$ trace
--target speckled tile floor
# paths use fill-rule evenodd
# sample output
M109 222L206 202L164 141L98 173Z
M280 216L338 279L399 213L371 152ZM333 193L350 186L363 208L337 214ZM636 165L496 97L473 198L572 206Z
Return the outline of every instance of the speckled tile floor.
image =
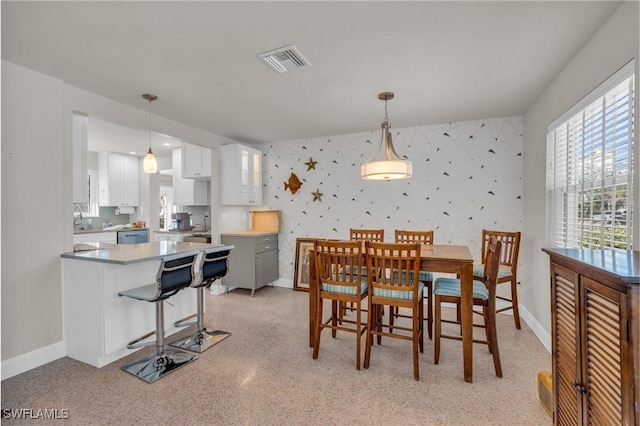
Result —
M413 380L410 342L384 338L382 346L373 346L370 369L357 371L355 367L355 336L342 332L333 340L328 331L323 332L319 358L312 360L312 349L308 347L307 293L267 287L256 292L254 299L246 290L235 290L220 296L207 295L206 325L233 333L230 337L200 355L199 359L150 385L119 369L122 365L140 355L134 354L99 369L68 358L61 359L3 381L1 387L2 409L24 408L68 410L68 420L1 420L5 424L134 425L144 424L213 425L520 425L550 425L551 419L537 398L537 371L550 370L551 356L524 323L522 330L516 330L511 317L499 315L498 332L504 378L495 377L491 356L484 345L474 345L474 383L463 382L461 342L443 339L440 364L433 365L433 343L427 340L420 362L420 382Z

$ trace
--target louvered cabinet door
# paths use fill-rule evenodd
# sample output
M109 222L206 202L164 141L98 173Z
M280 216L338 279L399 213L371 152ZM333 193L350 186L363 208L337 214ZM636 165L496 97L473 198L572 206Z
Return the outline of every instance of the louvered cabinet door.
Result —
M631 424L633 416L631 368L626 368L629 364L627 326L626 295L583 276L582 281L582 298L584 305L583 348L585 355L584 360L582 385L585 389L587 400L584 412L588 424L601 425L618 425Z
M581 375L579 345L580 340L579 327L579 308L577 302L579 298L579 279L577 274L555 264L551 264L552 284L552 340L554 359L553 373L554 405L555 409L554 420L556 425L579 425L582 420L581 410L583 397L576 386Z

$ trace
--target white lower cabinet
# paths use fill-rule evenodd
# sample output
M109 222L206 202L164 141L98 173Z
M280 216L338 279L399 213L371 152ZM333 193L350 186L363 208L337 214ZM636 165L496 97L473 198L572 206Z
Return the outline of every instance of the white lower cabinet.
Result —
M93 233L89 232L85 232L87 233L74 234L73 241L74 244L82 243L99 242L110 243L117 244L117 232L97 232Z
M63 259L64 317L65 341L69 357L99 368L136 351L125 348L128 342L149 332L155 330L155 304L118 296L118 292L154 283L161 260L137 262L125 265L81 260ZM164 315L165 337L184 329L173 328L173 323L196 312L196 294L194 289L185 289L172 296L164 306Z
M170 233L166 233L156 232L155 235L155 241L174 241L179 242L183 241L184 236L190 235L192 234Z

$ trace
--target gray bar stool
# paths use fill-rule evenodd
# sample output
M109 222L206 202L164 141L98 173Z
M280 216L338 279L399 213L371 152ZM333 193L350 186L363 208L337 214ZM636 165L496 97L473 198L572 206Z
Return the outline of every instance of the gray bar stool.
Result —
M169 344L176 347L200 353L221 341L231 335L231 333L217 330L213 331L208 331L204 326L204 290L212 285L214 281L227 275L229 260L229 250L220 251L216 248L205 250L200 262L201 280L195 281L192 285L197 291L197 313L195 314L196 320L188 322L185 321L195 315L193 315L174 323L174 327L183 327L193 325L197 326L196 332L192 335L186 338L181 338Z
M156 310L156 329L128 343L127 348L134 349L154 345L156 346L156 353L141 358L124 365L122 369L149 383L153 382L180 367L196 359L196 355L181 350L165 347L164 340L164 324L163 301L177 293L184 288L191 286L196 279L195 268L200 251L191 251L189 252L163 257L160 265L155 283L125 291L119 292L117 296L123 296L143 301L154 302ZM156 338L155 342L144 342L142 341L155 334Z

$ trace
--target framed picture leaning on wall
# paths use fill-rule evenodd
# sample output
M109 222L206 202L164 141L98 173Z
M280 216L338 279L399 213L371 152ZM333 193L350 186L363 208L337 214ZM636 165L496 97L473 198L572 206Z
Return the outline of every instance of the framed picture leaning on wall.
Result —
M296 238L296 247L294 271L294 276L293 289L299 291L309 291L310 283L309 258L309 254L314 248L315 238Z

